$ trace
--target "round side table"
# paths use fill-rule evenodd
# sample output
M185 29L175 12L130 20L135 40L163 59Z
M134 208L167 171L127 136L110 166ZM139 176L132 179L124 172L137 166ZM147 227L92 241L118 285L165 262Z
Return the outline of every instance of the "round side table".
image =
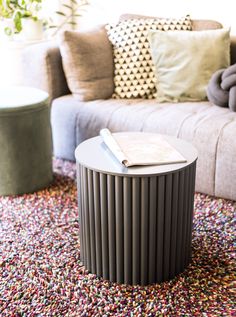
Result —
M12 195L33 192L46 186L51 182L53 177L52 168L52 143L50 119L50 108L48 100L48 94L41 90L28 87L14 87L0 88L0 195Z
M136 285L145 285L162 282L170 279L184 271L191 259L191 243L193 208L197 151L192 145L182 140L172 137L163 137L187 159L185 163L154 166L136 167L125 168L117 161L103 143L100 136L88 140L80 144L75 151L77 166L77 175L80 227L81 260L89 271L99 276L114 282Z

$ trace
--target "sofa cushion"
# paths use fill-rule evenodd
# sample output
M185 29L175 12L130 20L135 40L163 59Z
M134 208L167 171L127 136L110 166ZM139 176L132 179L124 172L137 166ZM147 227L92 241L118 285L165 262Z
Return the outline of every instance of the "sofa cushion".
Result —
M191 30L191 21L189 15L181 19L165 19L161 18L143 19L131 19L112 24L108 24L106 28L109 38L113 46L114 54L114 61L115 73L114 78L115 90L113 96L115 98L146 98L150 99L155 97L156 90L155 83L156 83L152 59L150 53L150 47L148 42L147 35L149 29L158 30Z
M205 30L218 29L223 28L223 26L220 22L212 20L202 19L203 20L197 19L193 19L192 22L192 30L196 31Z
M191 26L192 30L201 30L214 29L218 29L223 27L222 24L217 21L204 19L192 19L191 22ZM126 13L121 15L119 20L122 21L129 19L137 19L152 18L156 18L158 17L150 16L148 17L144 15L136 14Z
M51 115L53 145L53 150L54 156L68 160L75 160L74 153L75 148L78 144L76 140L77 122L78 115L81 110L81 106L85 104L85 103L76 99L72 95L68 95L55 99L52 104Z
M202 101L206 99L206 91L207 85L213 73L218 69L228 67L230 60L230 44L229 29L219 29L215 30L211 30L187 32L187 31L174 32L170 31L165 32L157 31L149 31L149 37L152 57L155 67L155 72L157 80L157 101L162 102Z
M169 103L161 104L155 100L129 99L119 100L115 99L84 102L78 102L71 96L66 96L56 99L53 103L52 107L53 113L53 135L57 135L57 139L67 144L68 133L62 129L70 129L72 124L76 126L73 134L73 139L75 143L74 149L81 142L88 138L96 136L102 128L109 128L112 132L127 131L141 131L159 133L176 136L191 142L198 150L197 172L196 179L196 190L201 192L230 198L234 197L234 193L236 186L236 179L232 179L228 188L224 188L224 185L218 179L230 179L232 174L236 174L236 168L234 160L236 152L235 142L236 128L236 113L230 112L228 108L223 108L212 105L208 102L188 102L176 104ZM59 144L54 144L54 152L56 156L62 157L66 154L61 152L61 148ZM61 116L61 114L66 112L71 113L70 107L76 108L76 115L71 122L71 116ZM54 123L59 119L67 122L63 124L55 126ZM69 158L75 160L74 155Z
M60 39L60 48L64 70L69 87L73 95L79 100L85 101L99 99L105 99L111 97L114 89L113 80L113 57L112 48L103 25L93 30L81 32L69 31L63 32Z

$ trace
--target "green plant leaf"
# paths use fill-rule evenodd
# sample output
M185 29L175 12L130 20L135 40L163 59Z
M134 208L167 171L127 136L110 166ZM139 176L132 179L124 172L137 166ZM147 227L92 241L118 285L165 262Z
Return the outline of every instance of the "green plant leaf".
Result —
M64 14L66 13L59 11L54 12L59 15L66 16L66 14Z
M72 6L65 4L63 4L61 5L71 10L73 10L73 7Z
M11 28L10 27L6 27L5 26L4 31L7 36L11 36L12 34L13 33Z
M22 18L21 11L20 13L19 11L15 13L14 19L13 19L16 31L19 32L22 30L22 26L21 19Z
M73 26L77 25L76 19L77 17L81 17L83 15L83 11L86 11L85 7L89 4L89 0L70 0L70 4L66 3L62 3L62 7L63 9L59 11L56 11L56 15L57 14L64 17L65 18L60 20L57 26L56 27L53 23L52 28L56 29L52 36L55 36L64 26L68 25ZM51 28L50 24L47 28Z
M14 29L12 29L12 33L13 32L19 33L22 29L22 25L21 20L23 18L31 18L36 21L37 20L38 20L37 12L41 10L41 3L45 0L0 0L0 18L11 18L14 24Z

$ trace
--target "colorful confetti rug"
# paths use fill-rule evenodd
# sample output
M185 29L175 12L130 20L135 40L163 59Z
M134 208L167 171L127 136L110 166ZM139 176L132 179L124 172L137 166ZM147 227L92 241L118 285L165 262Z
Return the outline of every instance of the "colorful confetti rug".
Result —
M106 281L88 273L81 264L80 259L78 234L79 230L75 176L75 164L59 160L54 160L54 181L49 188L32 194L12 197L0 197L0 317L37 316L122 316L236 316L235 304L235 294L233 290L233 284L235 280L235 257L233 244L235 243L235 218L236 202L215 198L200 194L196 194L194 220L192 252L192 263L184 272L171 281L145 287L120 285Z

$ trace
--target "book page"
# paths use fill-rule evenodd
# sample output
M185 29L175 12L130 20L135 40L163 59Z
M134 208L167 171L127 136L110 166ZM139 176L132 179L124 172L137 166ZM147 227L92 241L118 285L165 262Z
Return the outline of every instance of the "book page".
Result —
M105 142L112 152L118 159L122 163L127 167L131 166L140 165L156 165L186 162L186 159L172 146L165 140L163 136L158 134L152 133L144 133L140 132L134 133L126 132L128 133L111 134L108 129L103 129L108 134L109 142Z
M186 159L172 146L160 135L156 134L143 133L131 134L133 135L125 134L113 135L123 152L126 158L127 162L127 166L138 165L148 165L178 163L182 162L186 162Z

